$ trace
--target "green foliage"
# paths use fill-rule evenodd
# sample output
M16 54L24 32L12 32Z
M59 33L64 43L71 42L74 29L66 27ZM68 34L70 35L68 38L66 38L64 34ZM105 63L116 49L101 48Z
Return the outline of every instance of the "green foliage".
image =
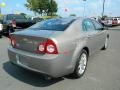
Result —
M57 3L53 0L27 0L27 3L25 5L28 9L35 12L36 13L38 13L42 15L43 14L45 14L50 15L51 11L53 13L57 12Z

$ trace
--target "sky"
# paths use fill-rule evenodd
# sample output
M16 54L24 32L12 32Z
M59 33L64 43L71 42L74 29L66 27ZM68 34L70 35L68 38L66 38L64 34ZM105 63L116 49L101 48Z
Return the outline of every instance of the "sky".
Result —
M57 14L58 14L63 17L66 17L70 15L71 14L76 14L78 16L83 16L84 14L83 15L84 11L84 6L85 4L85 16L89 17L94 16L101 16L102 10L102 8L103 0L85 0L87 1L79 0L55 0L58 4L58 10ZM2 13L5 14L18 12L25 13L30 15L34 15L33 12L32 12L28 10L27 9L24 5L26 2L26 0L0 0L0 3L5 3L6 5L6 6L2 8ZM120 16L120 7L119 9L120 0L106 0L105 5L105 15L114 16ZM65 10L65 9L67 9L66 13Z

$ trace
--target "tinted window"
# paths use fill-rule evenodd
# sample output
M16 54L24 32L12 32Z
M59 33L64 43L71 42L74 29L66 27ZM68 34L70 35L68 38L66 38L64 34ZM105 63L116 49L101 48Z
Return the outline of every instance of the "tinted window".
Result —
M86 31L96 30L95 29L93 23L89 20L85 20L84 22L83 20L83 24L82 27L83 25L83 30Z
M95 29L97 30L101 30L103 27L101 24L94 20L93 19L94 26L95 24Z
M63 31L76 19L66 19L60 18L62 19L50 19L45 21L39 22L31 27L29 28L40 30L52 30L59 31Z
M12 15L7 15L7 20L18 19L25 19L25 16L23 15L14 15L10 14Z

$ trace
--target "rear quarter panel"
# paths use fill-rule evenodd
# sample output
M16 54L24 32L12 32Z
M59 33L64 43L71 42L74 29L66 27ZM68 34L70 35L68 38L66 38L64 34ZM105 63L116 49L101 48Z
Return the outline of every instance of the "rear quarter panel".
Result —
M73 69L70 71L73 71L78 57L82 48L85 46L86 42L84 39L85 38L82 38L80 31L81 27L80 24L81 26L81 21L79 20L75 20L77 21L73 22L71 26L62 34L56 38L55 38L59 53L59 55L61 55L67 58L64 60L63 68L65 64L66 66L66 68L69 69Z

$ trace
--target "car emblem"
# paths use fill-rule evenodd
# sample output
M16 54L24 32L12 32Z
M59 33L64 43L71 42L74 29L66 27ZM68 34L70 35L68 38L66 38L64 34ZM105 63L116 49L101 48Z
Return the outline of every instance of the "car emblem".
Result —
M24 38L23 41L28 41L28 39L26 38Z

